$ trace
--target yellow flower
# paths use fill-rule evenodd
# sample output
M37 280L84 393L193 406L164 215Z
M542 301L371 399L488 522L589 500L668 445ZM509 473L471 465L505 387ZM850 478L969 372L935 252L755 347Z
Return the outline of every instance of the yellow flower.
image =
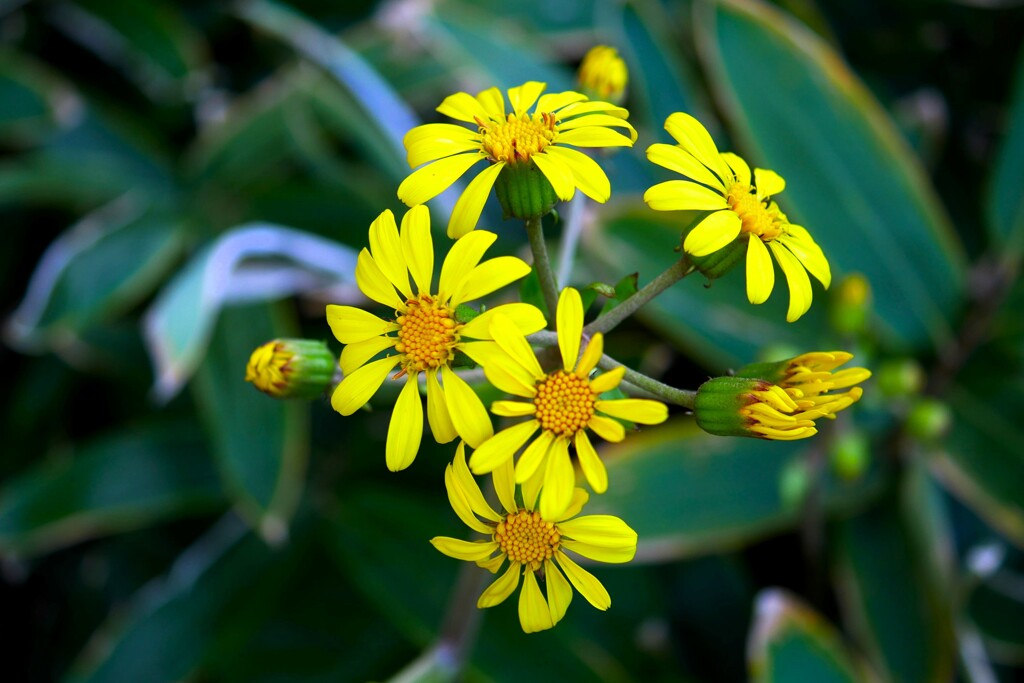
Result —
M472 128L446 123L425 124L410 130L404 140L411 169L422 165L403 181L398 190L398 197L409 206L424 203L449 187L476 163L486 160L490 164L471 181L455 205L448 227L448 236L457 238L474 229L489 193L501 173L534 166L546 177L558 199L570 200L577 188L596 201L605 202L610 196L610 182L600 166L587 155L565 146L590 147L632 146L637 134L627 121L628 111L605 102L587 100L586 96L572 91L542 95L546 84L532 81L508 90L509 110L499 88L490 88L473 97L464 91L447 97L436 110L453 119L470 124ZM629 137L611 129L625 128Z
M490 340L489 324L497 314L512 321L512 328L529 335L547 325L539 309L519 302L495 307L464 323L455 315L458 306L486 295L526 275L530 269L521 259L505 256L479 262L497 235L479 230L456 241L444 261L437 290L432 289L433 255L429 212L425 206L415 206L405 214L400 233L391 211L385 211L369 226L370 249L361 251L355 271L358 287L369 298L394 310L396 317L387 321L353 306L328 305L327 318L335 337L345 345L339 360L345 377L332 394L332 407L343 415L350 415L369 400L396 366L401 367L393 379L406 378L394 409L386 442L386 465L393 471L404 469L415 459L423 431L423 410L418 387L419 372L426 374L427 416L434 438L441 443L448 443L458 435L472 445L480 445L494 433L484 405L466 382L450 369L456 351L465 347L465 339ZM494 342L474 342L484 348Z
M710 135L696 119L684 113L673 113L666 121L665 127L679 145L655 144L647 149L648 160L685 176L686 180L672 180L655 185L647 190L644 199L652 209L664 211L685 210L710 212L686 237L682 248L695 257L705 256L726 247L739 237L747 240L746 269L748 300L754 304L764 303L772 291L775 277L769 249L781 267L789 285L790 297L787 319L790 323L800 318L811 306L812 294L808 271L827 288L831 280L829 265L821 250L804 227L791 224L771 198L785 190L785 181L773 171L756 168L752 173L743 158L731 153L719 153Z
M276 339L262 345L253 351L247 364L245 380L251 383L265 393L275 398L315 398L323 394L332 382L336 366L333 355L324 342L305 339Z
M524 484L533 478L543 483L540 505L541 514L548 520L560 516L571 502L575 483L575 474L569 452L570 443L574 446L582 471L595 492L602 493L607 489L607 473L586 432L587 427L608 441L617 442L624 439L625 429L614 417L642 424L659 424L667 418L667 407L658 401L643 399L622 399L602 400L599 395L618 387L625 369L620 367L591 379L590 375L603 354L603 336L596 333L579 357L583 324L583 310L580 295L574 288L562 290L557 309L557 329L562 368L546 374L524 336L505 316L495 315L490 329L498 347L467 345L464 352L484 367L487 378L498 388L510 394L526 398L526 402L496 401L490 410L497 416L531 418L499 432L476 449L469 463L476 474L488 473L506 462L540 429L540 435L526 448L515 467L515 482Z
M584 57L578 71L578 80L580 89L590 97L595 97L617 104L622 101L628 81L628 70L625 63L614 48L603 45L597 45L590 49Z
M634 558L638 534L619 518L607 515L577 516L589 498L584 490L575 488L571 503L563 513L549 517L536 510L537 491L524 488L521 493L524 505L516 504L512 462L508 461L493 471L493 482L503 510L496 512L485 500L465 461L464 446L460 443L453 463L446 468L445 481L450 503L461 520L471 529L490 538L483 541L468 541L447 537L435 537L430 541L440 552L457 559L474 562L495 574L508 559L508 569L481 594L476 606L486 608L500 604L517 589L520 575L524 578L518 606L521 626L527 634L551 628L565 615L573 595L572 586L597 609L606 610L611 606L610 596L599 580L578 565L565 551L570 551L592 560L610 563L626 563ZM546 600L538 584L538 573L546 588Z

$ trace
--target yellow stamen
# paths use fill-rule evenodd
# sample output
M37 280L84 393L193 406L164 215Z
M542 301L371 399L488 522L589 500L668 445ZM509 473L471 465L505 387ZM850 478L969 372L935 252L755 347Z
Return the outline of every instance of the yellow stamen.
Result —
M727 196L727 201L730 207L742 220L741 231L756 235L766 242L773 240L783 234L785 221L776 205L770 203L769 198L759 202L756 194L751 186L740 182L735 182L730 186Z
M509 557L510 561L529 566L532 570L538 570L544 561L552 558L560 543L560 533L553 522L544 521L538 511L521 510L516 513L507 515L495 528L494 538L504 553Z
M424 294L415 299L408 300L405 312L396 319L398 326L398 341L395 348L402 356L402 371L399 375L438 368L449 363L454 355L454 349L459 340L458 330L461 326L455 319L452 309L429 296Z
M557 135L556 126L557 121L555 115L547 112L542 112L531 115L525 114L517 117L514 113L509 113L505 122L496 123L477 120L482 138L481 145L483 150L492 161L501 161L512 163L527 161L531 155L541 152L549 145L553 143Z
M596 396L590 385L589 380L570 373L558 370L539 382L536 387L537 392L534 401L536 408L536 418L544 429L561 436L571 437L584 428L594 415Z

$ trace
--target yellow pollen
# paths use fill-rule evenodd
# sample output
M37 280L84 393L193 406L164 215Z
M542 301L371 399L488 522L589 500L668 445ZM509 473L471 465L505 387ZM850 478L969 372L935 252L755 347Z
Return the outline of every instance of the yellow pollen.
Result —
M451 309L427 295L421 295L416 299L407 300L407 310L395 320L398 325L398 341L395 347L398 352L403 355L402 366L404 372L410 373L438 368L450 362L454 355L454 348L459 340L458 330L461 326L455 320Z
M756 235L766 242L774 239L783 233L782 221L777 207L770 205L768 200L759 201L751 186L740 182L734 182L728 190L727 201L731 209L740 216L742 222L741 231Z
M541 112L531 116L525 113L518 117L514 113L509 113L505 122L484 122L478 119L479 131L482 136L481 146L492 161L502 161L514 163L528 160L532 154L540 153L549 145L553 143L557 135L555 114Z
M535 418L540 421L542 428L561 436L571 437L584 428L594 415L596 396L590 386L589 381L574 374L558 370L537 383L534 401L536 410Z
M540 568L544 560L550 559L558 548L561 539L559 531L553 522L544 521L539 512L520 511L516 513L507 515L495 528L494 537L501 549L511 561L530 566L534 571Z

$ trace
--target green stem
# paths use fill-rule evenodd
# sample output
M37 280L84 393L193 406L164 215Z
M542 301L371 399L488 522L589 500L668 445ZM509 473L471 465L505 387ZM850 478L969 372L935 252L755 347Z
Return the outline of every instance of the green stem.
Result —
M685 257L675 263L642 288L604 315L595 320L584 328L584 334L591 335L598 332L607 333L656 296L694 271L695 267Z
M544 238L541 217L525 220L526 229L533 257L533 267L537 273L541 289L548 309L549 321L553 321L556 317L558 298L558 285L548 256L546 244Z

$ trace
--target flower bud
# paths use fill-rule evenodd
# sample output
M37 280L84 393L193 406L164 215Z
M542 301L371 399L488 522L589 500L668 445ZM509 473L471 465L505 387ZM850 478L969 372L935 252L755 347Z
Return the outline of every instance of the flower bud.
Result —
M706 432L722 436L741 436L779 440L792 440L810 437L817 433L813 420L824 415L815 409L805 411L783 390L770 382L759 379L726 376L713 378L699 387L695 401L695 413L697 424Z
M599 45L590 49L581 62L578 73L579 90L589 98L605 101L619 106L624 100L628 81L628 70L625 63L613 47Z
M841 435L837 438L831 453L831 464L834 472L842 479L846 481L856 481L862 478L870 462L870 446L866 436L858 432L849 432Z
M949 406L943 402L928 396L915 400L907 417L907 431L915 438L924 442L934 442L944 437L951 427L953 418Z
M830 302L829 316L833 328L841 334L850 335L859 333L865 330L871 309L871 302L872 294L870 284L864 276L857 273L853 273L845 277L838 285Z
M495 191L503 210L504 219L515 218L525 220L537 219L549 213L557 202L558 198L550 182L531 158L513 163L509 163L500 171L495 183Z
M884 396L892 398L909 396L918 394L923 388L925 384L925 376L920 364L913 358L902 358L884 362L879 369L877 381L879 389Z
M857 385L871 377L872 372L863 368L847 368L837 371L838 367L852 359L852 354L842 351L827 352L810 352L782 361L756 363L745 366L736 372L736 376L762 379L776 384L803 407L816 409L822 412L822 417L834 418L835 414L858 400L862 394L862 389ZM841 389L847 390L832 393Z
M277 339L266 343L254 350L247 365L245 380L252 383L258 389L275 398L316 398L332 385L336 367L335 358L324 342L305 339Z

